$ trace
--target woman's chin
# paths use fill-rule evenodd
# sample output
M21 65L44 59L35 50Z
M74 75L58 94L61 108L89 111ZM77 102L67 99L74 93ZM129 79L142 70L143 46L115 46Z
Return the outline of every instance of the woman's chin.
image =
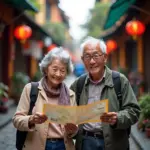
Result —
M61 84L61 82L55 81L53 81L52 84L53 87L56 88Z

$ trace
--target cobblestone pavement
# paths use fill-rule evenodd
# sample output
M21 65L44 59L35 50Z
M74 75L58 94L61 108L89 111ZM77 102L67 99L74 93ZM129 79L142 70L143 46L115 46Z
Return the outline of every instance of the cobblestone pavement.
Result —
M16 129L14 128L12 123L9 124L0 130L0 150L16 150L15 147L15 141L16 135L15 137L16 132ZM130 142L130 150L140 150L137 146L133 139L131 137Z
M9 124L0 130L0 150L16 150L15 145L15 140L16 134L15 136L16 130L15 128L14 128L12 123Z
M130 141L130 150L141 150L135 142L131 136Z

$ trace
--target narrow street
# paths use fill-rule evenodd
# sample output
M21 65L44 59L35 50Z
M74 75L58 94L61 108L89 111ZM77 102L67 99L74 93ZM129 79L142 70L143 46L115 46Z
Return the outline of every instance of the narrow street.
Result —
M9 124L2 129L0 131L0 150L5 150L3 149L8 150L16 150L15 147L16 129L14 128L12 123ZM130 138L130 149L133 150L140 150L138 146L136 144L132 138Z
M5 126L4 128L0 129L0 150L16 150L15 146L16 134L16 130L13 125L11 121L10 123ZM130 150L140 150L140 149L136 144L132 138L130 138ZM75 76L70 76L66 78L65 83L68 85L66 86L70 86L71 83L75 80ZM14 113L15 109L14 109L12 113Z

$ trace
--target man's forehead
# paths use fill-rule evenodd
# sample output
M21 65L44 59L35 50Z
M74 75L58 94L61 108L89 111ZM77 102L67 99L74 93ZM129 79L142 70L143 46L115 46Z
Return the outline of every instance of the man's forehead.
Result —
M84 52L89 50L100 51L101 53L101 49L99 43L98 42L96 43L87 43L84 48Z

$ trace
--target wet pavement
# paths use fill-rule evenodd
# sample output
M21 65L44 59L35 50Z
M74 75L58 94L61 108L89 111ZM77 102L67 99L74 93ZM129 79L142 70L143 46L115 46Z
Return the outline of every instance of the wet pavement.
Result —
M16 130L13 126L12 122L10 122L10 123L5 126L5 127L0 130L0 150L5 150L3 149L8 150L16 150L15 145L16 134ZM141 150L137 145L133 139L131 137L130 140L130 149L133 150Z

